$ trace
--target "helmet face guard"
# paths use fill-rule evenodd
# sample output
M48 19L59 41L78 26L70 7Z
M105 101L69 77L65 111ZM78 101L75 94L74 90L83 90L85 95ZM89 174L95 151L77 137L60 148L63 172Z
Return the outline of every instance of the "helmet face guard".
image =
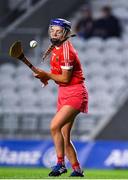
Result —
M55 26L59 26L63 29L63 33L62 31L63 34L63 36L65 39L67 35L71 30L71 23L68 21L64 19L58 18L54 19L53 18L50 22L49 28L50 30L50 27ZM52 44L57 45L58 45L63 41L61 39L53 38L49 39L51 40ZM50 35L50 32L49 33Z

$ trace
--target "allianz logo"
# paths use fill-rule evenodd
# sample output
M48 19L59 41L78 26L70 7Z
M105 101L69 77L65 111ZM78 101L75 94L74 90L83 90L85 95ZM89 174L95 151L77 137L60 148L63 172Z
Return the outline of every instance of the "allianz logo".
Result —
M43 163L45 167L50 168L54 166L56 164L57 160L55 148L54 146L50 147L49 147L45 152L42 157L42 165ZM68 162L67 158L66 157L65 160L66 166Z
M11 165L15 164L20 165L20 164L25 165L35 165L39 163L39 160L41 156L42 156L41 151L18 151L10 150L9 148L5 147L0 147L0 164L11 164Z
M53 147L51 147L47 149L42 158L42 162L44 165L44 166L49 168L50 167L54 166L56 164L57 158L56 160L56 155L55 148Z
M122 167L120 166L125 167L123 166L127 167L126 166L128 167L128 149L123 150L115 149L114 151L113 149L107 158L104 162L105 165L107 166L111 166Z

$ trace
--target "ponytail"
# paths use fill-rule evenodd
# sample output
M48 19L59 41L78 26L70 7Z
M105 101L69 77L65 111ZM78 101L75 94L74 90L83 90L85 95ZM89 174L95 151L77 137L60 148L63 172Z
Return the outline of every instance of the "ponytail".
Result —
M53 44L52 43L44 53L42 59L43 57L43 60L49 55L54 48L56 46Z

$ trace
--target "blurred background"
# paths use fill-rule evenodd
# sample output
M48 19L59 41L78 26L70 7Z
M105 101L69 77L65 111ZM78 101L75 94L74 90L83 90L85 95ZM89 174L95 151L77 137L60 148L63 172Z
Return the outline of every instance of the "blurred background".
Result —
M73 31L78 35L70 39L78 52L80 60L82 64L86 79L86 83L89 91L89 111L88 115L82 114L78 116L73 128L72 137L78 149L78 153L83 167L92 168L128 168L128 133L128 0L63 0L64 1L56 0L1 0L0 3L0 166L7 166L15 165L20 166L26 165L31 166L38 166L49 167L55 160L55 151L51 139L49 127L50 122L56 111L56 106L57 88L54 82L50 82L48 87L42 88L40 82L32 76L32 71L22 63L8 56L9 47L14 41L19 40L22 42L24 51L26 56L35 65L49 71L49 59L42 63L42 55L50 43L48 37L48 26L50 19L57 17L64 18L72 22ZM28 161L20 161L20 153L27 152ZM29 43L32 40L36 40L39 45L35 48L30 48ZM38 158L33 163L30 161L32 157L31 152L34 152L33 158ZM11 155L15 152L16 156Z

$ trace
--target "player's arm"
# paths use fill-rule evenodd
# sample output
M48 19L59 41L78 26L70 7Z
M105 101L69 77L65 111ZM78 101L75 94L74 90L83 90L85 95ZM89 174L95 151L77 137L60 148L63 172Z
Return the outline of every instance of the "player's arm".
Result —
M62 69L62 74L60 74L60 75L47 72L44 71L38 68L38 73L33 75L35 76L35 77L40 79L44 79L47 78L48 80L51 79L57 82L64 83L69 83L71 79L72 75L72 69L68 70L64 69Z
M51 79L57 82L64 83L69 83L71 79L72 75L72 70L68 70L62 69L62 74L58 75L51 73L47 73L47 76Z

